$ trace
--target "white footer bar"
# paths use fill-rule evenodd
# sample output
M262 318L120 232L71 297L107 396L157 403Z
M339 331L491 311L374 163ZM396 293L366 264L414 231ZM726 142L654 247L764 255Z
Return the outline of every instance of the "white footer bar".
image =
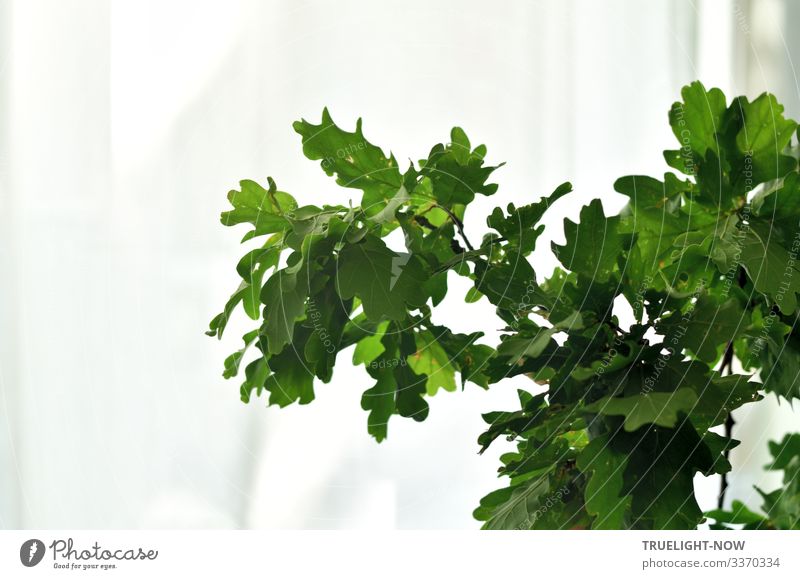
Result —
M800 532L597 532L545 532L377 531L60 531L32 530L28 531L0 531L0 577L106 577L118 579L130 577L186 577L196 573L203 578L245 573L277 578L338 577L380 579L463 576L493 579L508 576L531 578L554 574L613 573L615 577L674 576L677 571L705 578L800 577Z

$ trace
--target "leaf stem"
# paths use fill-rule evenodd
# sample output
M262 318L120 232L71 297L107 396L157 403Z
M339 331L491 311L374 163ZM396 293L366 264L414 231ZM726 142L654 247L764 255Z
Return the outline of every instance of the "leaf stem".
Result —
M268 177L268 185L267 194L270 200L274 207L277 211L279 215L284 215L284 212L277 199L275 195L276 190L276 186L274 180L270 177Z
M474 251L474 248L466 236L464 230L462 221L448 208L444 206L436 204L435 206L443 211L448 214L451 219L455 225L458 231L460 236L464 242L467 247L469 251Z

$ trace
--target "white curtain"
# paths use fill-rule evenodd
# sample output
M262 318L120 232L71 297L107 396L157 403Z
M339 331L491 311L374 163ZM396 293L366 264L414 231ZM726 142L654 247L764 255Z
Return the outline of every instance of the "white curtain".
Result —
M0 4L0 372L0 526L7 528L224 527L476 527L470 512L481 496L501 483L494 477L500 447L478 457L475 441L483 426L478 413L514 405L516 381L434 397L426 423L392 419L387 442L378 446L368 437L359 399L369 380L342 354L332 383L318 386L312 406L267 410L262 399L245 406L238 401L238 384L221 379L222 359L236 348L246 320L235 320L221 344L204 336L203 329L237 284L238 233L218 224L226 193L245 177L264 182L268 175L304 202L344 201L346 194L304 157L290 123L300 117L317 119L324 105L346 127L363 115L367 137L403 158L420 158L456 124L489 147L489 160L509 162L497 175L499 194L477 203L466 223L480 237L487 208L533 200L568 179L586 199L600 195L611 209L622 204L610 185L621 174L663 173L662 149L674 146L665 115L683 84L700 77L733 93L772 87L799 116L797 84L787 82L786 62L800 47L755 44L785 28L787 10L779 0L770 3L772 18L755 24L748 3L656 1L566 2L328 2L9 0ZM464 306L454 297L439 318L458 330L498 329L490 306ZM763 462L764 439L741 455L746 470L734 490L745 492ZM703 486L705 506L713 504L716 482ZM553 260L542 251L535 266L546 270ZM782 429L769 408L758 417ZM745 36L737 9L753 27ZM578 214L576 203L554 217Z

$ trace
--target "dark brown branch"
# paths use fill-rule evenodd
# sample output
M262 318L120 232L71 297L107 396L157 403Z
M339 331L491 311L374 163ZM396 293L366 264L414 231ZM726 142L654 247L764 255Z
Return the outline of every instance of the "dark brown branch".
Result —
M734 372L732 367L734 355L732 340L727 345L719 370L721 375L727 367L728 376ZM720 491L718 497L718 508L723 510L727 490L729 486L727 473L721 474ZM731 412L728 412L724 425L726 438L731 440L733 433L733 429L736 424ZM747 282L747 275L743 267L739 266L737 279L739 287L744 287ZM726 461L729 461L730 453L729 447L725 449L724 456Z
M732 374L733 352L733 343L729 342L724 353L719 370L721 375L727 369L728 375ZM718 508L723 509L727 490L729 485L727 473L721 473L720 491L718 497ZM732 437L733 427L735 423L731 412L728 412L725 422L725 437L729 439ZM729 461L730 451L729 447L724 450L725 461Z

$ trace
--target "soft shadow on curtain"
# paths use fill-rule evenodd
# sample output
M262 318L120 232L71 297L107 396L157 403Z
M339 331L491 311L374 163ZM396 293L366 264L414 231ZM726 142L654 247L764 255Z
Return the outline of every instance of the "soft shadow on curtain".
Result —
M729 66L726 90L748 90L734 66L734 16L719 20L706 5L689 2L507 2L379 3L150 1L112 4L87 0L67 3L52 1L2 3L0 123L2 205L0 379L0 525L7 527L477 527L469 513L481 495L494 488L498 449L479 458L474 442L482 427L479 412L514 403L516 382L435 397L425 424L393 419L388 441L379 447L367 436L359 399L367 385L362 370L347 368L346 353L331 384L317 386L317 402L307 407L264 409L262 400L242 406L235 385L220 378L223 357L238 346L236 335L247 323L237 319L221 345L203 336L205 325L236 285L237 234L217 224L227 193L242 177L263 181L270 175L304 202L317 202L335 189L315 164L304 159L290 122L301 116L316 118L324 105L345 126L364 116L366 134L375 143L391 145L398 159L418 158L457 124L489 148L489 159L509 162L497 176L501 191L481 207L533 200L568 179L588 198L602 193L609 209L622 204L610 185L618 175L664 172L660 151L672 145L665 114L683 83ZM490 339L497 333L491 307L470 306L469 313L453 298L440 318L465 331L480 319ZM728 43L700 47L696 39L714 31ZM482 233L484 220L479 206L466 225ZM709 480L701 489L711 505L717 483ZM553 258L540 251L536 265L549 268ZM571 205L552 218L578 215Z

